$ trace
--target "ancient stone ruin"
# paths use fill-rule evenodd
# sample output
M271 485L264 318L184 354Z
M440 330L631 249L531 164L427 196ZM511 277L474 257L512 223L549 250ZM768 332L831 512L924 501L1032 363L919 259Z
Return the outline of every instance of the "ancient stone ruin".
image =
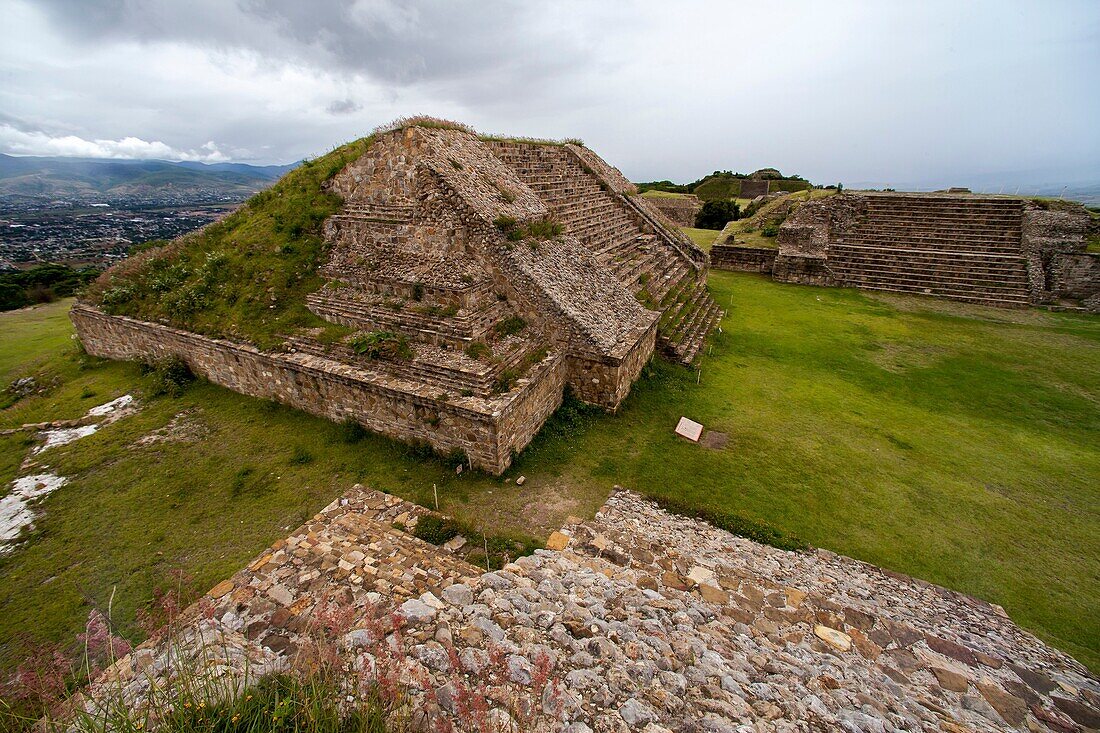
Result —
M712 252L714 267L770 273L778 281L822 285L847 286L874 290L917 293L1003 307L1043 305L1100 312L1100 254L1086 252L1086 241L1096 223L1080 205L1060 202L1040 202L1020 198L956 194L848 193L802 203L780 226L776 249L716 245Z
M703 205L701 200L697 196L690 194L681 194L683 195L645 197L646 201L657 209L676 225L686 227L694 227L696 218Z
M551 547L486 574L451 552L397 529L414 525L429 511L358 485L232 577L215 586L174 624L173 634L154 636L111 667L81 699L89 710L110 705L138 711L153 692L186 684L197 671L219 680L249 679L307 664L317 656L318 629L334 616L347 620L329 641L341 665L362 675L352 692L380 679L399 679L407 709L423 730L493 730L555 733L707 731L986 732L1016 730L1082 733L1100 726L1100 682L1084 666L1014 625L1003 609L978 599L823 550L784 551L742 539L700 521L666 513L634 493L618 490L590 522L577 520L550 537ZM490 727L470 721L475 701L488 707Z
M84 301L70 313L85 348L93 355L124 359L178 355L199 375L237 391L279 401L336 420L351 420L400 440L426 442L442 453L461 451L472 466L501 473L562 401L566 386L581 400L615 411L656 347L678 362L691 363L721 313L705 289L709 258L644 200L620 172L580 145L489 139L458 128L411 125L375 135L365 153L334 176L327 185L343 199L343 209L324 224L328 260L320 268L328 283L307 298L308 308L327 321L357 329L355 338L329 344L309 333L288 334L283 351L271 351L107 313Z

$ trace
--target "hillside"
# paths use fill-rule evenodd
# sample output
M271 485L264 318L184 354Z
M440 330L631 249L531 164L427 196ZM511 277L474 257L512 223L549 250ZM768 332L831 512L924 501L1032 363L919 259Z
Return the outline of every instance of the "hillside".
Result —
M731 171L716 171L696 181L685 184L675 184L668 180L638 183L639 192L660 192L676 194L694 194L704 201L732 199L742 197L743 181L763 182L767 180L770 192L782 191L793 192L805 190L812 187L811 183L798 176L785 176L774 168L765 168L756 171L751 174L735 173Z
M365 138L304 163L280 179L274 186L250 198L239 210L219 222L166 245L135 256L107 273L89 289L88 297L106 312L166 323L206 335L246 341L271 349L283 340L278 336L306 326L332 327L305 308L305 294L320 289L322 282L317 272L322 250L321 226L325 218L338 211L339 198L323 190L323 183L364 152L371 139Z
M12 198L52 200L60 198L83 199L162 195L169 192L177 196L200 192L244 197L271 184L294 166L254 166L236 163L207 164L194 162L173 162L157 160L122 160L54 157L20 157L0 154L0 196Z

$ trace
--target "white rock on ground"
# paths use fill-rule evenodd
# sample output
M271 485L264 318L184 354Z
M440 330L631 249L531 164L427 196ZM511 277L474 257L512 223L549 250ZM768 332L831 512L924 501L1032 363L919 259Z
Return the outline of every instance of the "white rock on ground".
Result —
M65 485L69 479L51 474L37 474L18 478L13 481L10 493L0 499L0 555L11 551L10 543L18 539L24 528L32 525L35 517L32 507L33 503Z

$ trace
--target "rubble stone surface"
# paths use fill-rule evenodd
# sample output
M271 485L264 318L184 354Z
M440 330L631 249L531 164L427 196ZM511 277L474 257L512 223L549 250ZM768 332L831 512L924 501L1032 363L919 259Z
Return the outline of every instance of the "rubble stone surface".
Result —
M1082 665L1016 626L1000 608L971 597L822 550L796 553L759 545L693 519L670 515L632 492L617 491L593 520L564 527L565 549L541 551L484 574L436 549L378 523L405 506L402 501L358 489L208 595L215 611L195 614L201 629L231 643L227 661L249 659L269 670L292 657L303 623L333 591L343 594L358 616L341 643L349 663L359 669L379 664L379 653L395 653L423 715L462 719L460 705L472 678L486 680L496 721L520 730L516 710L533 710L531 731L849 731L1085 731L1096 726L1100 684ZM141 647L110 672L139 694L157 675L164 642ZM379 626L379 609L397 609L400 629Z

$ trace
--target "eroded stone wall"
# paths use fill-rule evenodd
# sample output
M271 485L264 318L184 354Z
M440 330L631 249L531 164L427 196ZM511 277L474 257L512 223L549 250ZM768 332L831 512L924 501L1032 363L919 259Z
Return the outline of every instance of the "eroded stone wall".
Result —
M217 340L165 326L102 313L79 303L69 314L86 349L91 355L114 359L156 359L174 355L184 360L192 371L214 383L251 396L274 400L335 421L353 420L378 433L406 442L425 441L443 453L456 448L465 452L474 466L498 474L511 463L513 451L522 450L559 402L563 385L561 366L551 357L535 367L505 412L471 410L439 399L437 388L421 387L406 383L387 384L387 377L307 354L265 353L246 345Z
M772 273L778 249L761 247L748 247L732 245L716 245L710 249L711 266L718 269L749 272Z
M626 397L642 369L652 356L656 337L656 322L654 322L645 336L639 340L627 354L620 358L574 356L569 359L567 369L567 380L578 398L585 402L603 407L615 412Z
M702 207L702 203L694 194L674 197L644 197L647 203L653 206L676 225L687 227L694 227L697 215Z

